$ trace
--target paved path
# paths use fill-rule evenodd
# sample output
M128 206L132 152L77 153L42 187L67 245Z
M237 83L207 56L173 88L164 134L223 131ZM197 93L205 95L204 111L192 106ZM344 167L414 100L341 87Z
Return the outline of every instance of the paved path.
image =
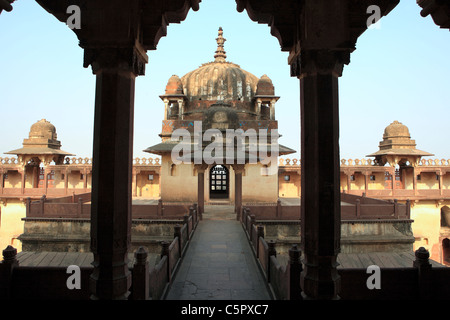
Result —
M203 218L199 223L184 258L165 300L267 300L271 299L264 280L258 268L242 226L235 219L232 206L206 206Z

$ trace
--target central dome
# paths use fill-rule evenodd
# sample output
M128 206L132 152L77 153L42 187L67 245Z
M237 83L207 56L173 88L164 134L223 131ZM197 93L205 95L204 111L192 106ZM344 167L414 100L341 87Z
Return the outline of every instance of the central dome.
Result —
M252 74L240 68L240 66L234 63L226 61L226 53L224 50L223 45L226 40L223 36L222 28L219 28L219 34L217 40L218 47L214 55L215 61L203 64L199 68L188 73L181 78L184 93L187 97L190 110L199 109L205 109L218 101L222 101L238 109L242 109L251 110L252 105L252 101L255 95L259 78Z

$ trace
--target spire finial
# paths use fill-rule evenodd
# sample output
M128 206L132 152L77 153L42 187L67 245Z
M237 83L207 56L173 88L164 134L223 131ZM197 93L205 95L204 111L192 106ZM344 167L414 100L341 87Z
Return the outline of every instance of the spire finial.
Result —
M224 43L226 40L227 39L223 38L223 32L222 27L219 27L218 36L218 38L216 38L217 44L218 46L214 56L215 60L215 62L225 62L226 57L226 53L224 49Z

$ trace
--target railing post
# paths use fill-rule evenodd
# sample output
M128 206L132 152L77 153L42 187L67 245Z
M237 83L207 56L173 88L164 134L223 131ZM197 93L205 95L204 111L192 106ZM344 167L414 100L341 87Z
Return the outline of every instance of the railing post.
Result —
M9 299L13 297L11 297L12 285L12 277L15 266L16 268L19 264L17 258L17 249L9 245L3 250L3 260L0 264L0 299Z
M256 246L256 255L258 259L259 257L259 239L260 237L264 238L264 226L260 225L258 225L257 228L257 235L256 239L257 243L255 244Z
M255 215L250 215L250 221L249 232L250 240L252 239L253 235L253 226L256 222L256 220Z
M197 203L194 203L194 210L195 210L197 214L197 218L198 220L202 220L202 213L200 209L199 211L199 207Z
M40 201L40 216L44 216L44 209L46 197L45 193L41 198Z
M170 269L170 253L169 249L170 245L170 242L165 241L161 241L161 243L160 243L162 248L161 251L161 257L162 259L165 255L167 258L167 268L166 270L168 282L170 283L172 279Z
M163 209L162 204L162 199L159 199L158 202L157 214L159 217L163 216L163 211L162 213Z
M81 217L82 215L82 204L83 206L82 198L80 197L78 198L78 202L77 211L78 217Z
M194 214L194 210L193 206L190 206L189 209L189 215L192 217L193 221L193 225L195 224L196 220Z
M277 202L276 217L279 218L281 217L282 213L281 200L279 199L278 198Z
M181 225L177 224L174 227L174 238L178 237L179 251L179 255L181 259L182 251L182 240L181 229Z
M394 218L398 218L399 213L398 200L396 199L394 199Z
M26 217L29 217L30 216L31 208L31 199L29 196L26 200Z
M135 252L135 258L136 260L133 268L132 279L132 300L149 300L149 264L147 260L148 253L145 248L141 247Z
M410 210L411 208L410 204L410 200L408 199L407 199L406 204L406 218L409 219L410 219Z
M301 294L300 277L302 270L302 265L300 260L301 254L301 250L299 250L297 244L294 244L289 251L289 277L290 281L289 286L289 300L302 300Z
M194 223L193 228L195 227L199 220L198 212L196 208L194 206L193 211L193 215Z
M360 199L356 199L356 205L355 203L356 211L356 219L360 219L361 213L361 206Z
M271 256L277 256L276 249L276 243L274 240L270 240L267 242L268 246L268 258L267 271L266 269L267 275L267 281L270 282L270 275L271 265L270 260L271 262Z
M432 295L431 286L432 288L432 266L429 262L429 252L424 247L420 247L419 249L415 251L415 256L416 258L413 264L414 267L418 269L418 281L419 299L431 299Z
M189 219L189 215L184 215L183 219L183 223L186 224L187 232L188 239L190 238L190 234Z
M258 238L260 237L264 238L265 234L264 233L264 226L262 225L258 225L257 228L257 232Z
M249 217L251 213L251 209L248 207L246 207L246 212L245 210L246 215L245 218L244 223L247 223L247 218Z

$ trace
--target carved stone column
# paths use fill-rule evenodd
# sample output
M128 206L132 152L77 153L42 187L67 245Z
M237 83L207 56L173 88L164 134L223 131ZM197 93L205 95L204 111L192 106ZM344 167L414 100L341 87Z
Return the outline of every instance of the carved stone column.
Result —
M146 54L137 47L107 48L85 48L85 66L91 65L96 78L96 87L93 152L92 179L91 232L91 250L94 255L94 270L90 278L90 287L92 294L92 299L124 299L128 298L131 281L131 275L127 265L128 260L127 256L131 241L131 193L134 109L135 79L137 75L143 74L144 65L147 61Z
M235 173L235 204L236 220L240 221L240 217L242 208L242 176L244 169L245 165L243 164L233 164L233 169Z
M3 194L4 182L4 172L3 168L0 168L0 194Z
M414 196L418 195L417 194L417 176L416 165L413 165L412 169L413 179L413 184Z
M135 197L137 196L137 171L134 167L132 170L132 196Z
M167 120L169 117L169 113L168 115L169 109L169 105L168 107L169 101L166 97L164 100L164 107L165 105L164 112L164 120Z
M183 120L184 116L183 117L184 111L184 101L183 99L179 99L178 101L179 109L179 114L178 116L179 120Z
M45 164L44 171L44 193L47 194L48 190L48 176L50 171L49 170L47 167L47 164Z
M71 172L71 170L67 168L65 168L64 173L64 182L65 194L68 194L68 176Z
M338 298L340 287L340 277L337 271L337 256L340 250L340 177L339 136L338 78L342 73L343 66L348 60L348 56L345 51L319 50L302 51L297 61L297 65L290 66L299 71L301 107L301 157L302 161L301 170L301 241L305 258L305 268L301 275L302 293L304 298L321 299L333 299Z
M209 166L206 164L202 164L200 165L195 165L195 169L197 170L198 188L197 193L198 203L197 208L198 206L198 213L201 220L204 212L204 208L205 198L204 194L205 184L205 179L204 175L206 170Z
M25 166L21 167L18 171L21 175L21 194L24 194L25 192L26 185L25 176L26 175Z

